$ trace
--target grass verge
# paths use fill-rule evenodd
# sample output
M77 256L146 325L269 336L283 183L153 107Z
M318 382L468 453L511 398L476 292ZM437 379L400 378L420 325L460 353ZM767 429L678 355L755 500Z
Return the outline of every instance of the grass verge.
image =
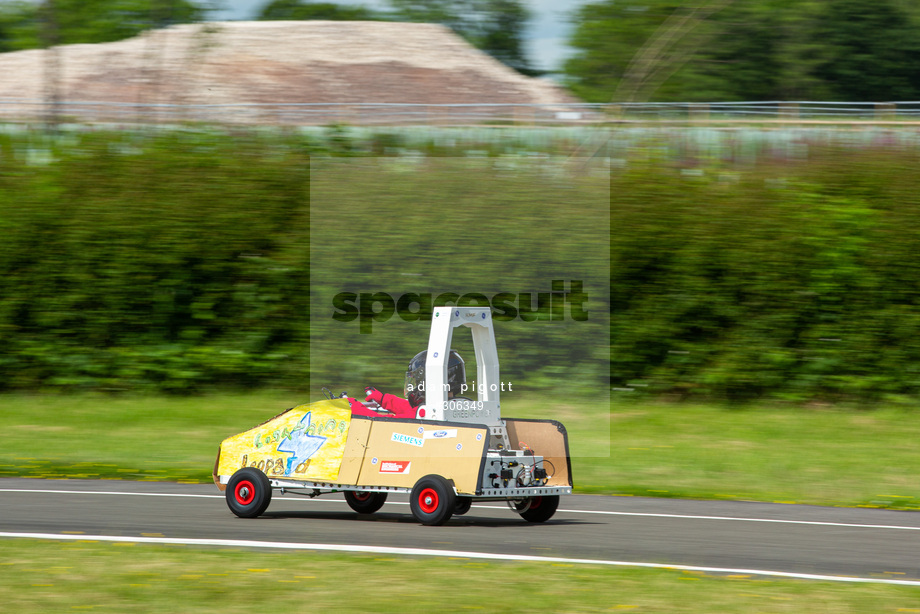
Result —
M869 411L840 408L805 409L793 407L760 406L732 409L717 406L615 401L611 404L569 399L564 400L533 399L503 400L503 415L515 417L552 417L564 423L568 430L577 492L668 497L748 500L920 510L920 496L916 474L916 442L920 437L920 423L912 410L885 407ZM264 392L256 394L195 397L142 397L7 395L0 397L0 429L4 434L4 445L0 451L0 476L55 478L92 478L208 482L220 440L249 428L304 400L294 393Z
M886 585L858 585L738 576L715 576L671 570L654 570L539 563L511 563L319 553L283 553L82 542L62 543L17 539L3 541L4 558L0 565L0 600L9 611L21 614L52 612L231 613L312 611L359 612L418 612L451 611L518 612L522 610L573 613L622 612L746 613L819 612L851 613L874 612L914 612L920 603L920 588Z

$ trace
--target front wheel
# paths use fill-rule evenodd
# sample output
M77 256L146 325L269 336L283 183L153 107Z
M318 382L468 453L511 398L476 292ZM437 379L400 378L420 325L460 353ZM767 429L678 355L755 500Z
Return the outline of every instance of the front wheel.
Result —
M433 474L423 477L415 484L410 495L410 508L416 519L424 525L434 526L446 523L453 514L457 504L456 497L453 487L448 481L441 476Z
M272 492L269 478L261 471L255 468L248 467L236 471L230 479L225 494L227 503L231 511L240 518L254 518L260 516L267 508L270 502Z
M541 523L550 519L554 514L558 507L560 497L556 495L550 496L539 496L533 497L514 503L514 507L524 520L535 523Z
M346 501L353 510L361 514L371 514L379 510L385 502L387 498L387 492L367 492L345 491L344 496Z

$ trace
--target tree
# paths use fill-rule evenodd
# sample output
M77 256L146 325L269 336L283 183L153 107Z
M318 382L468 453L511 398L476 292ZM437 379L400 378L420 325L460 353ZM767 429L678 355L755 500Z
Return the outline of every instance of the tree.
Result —
M877 0L869 4L858 0L835 0L826 4L816 25L815 36L824 42L824 52L814 69L815 76L829 85L830 95L833 99L874 101L895 100L916 100L920 95L920 74L917 69L920 64L920 29L907 13L890 0Z
M723 44L701 54L700 62L711 78L720 80L727 99L835 100L866 101L915 99L920 93L920 76L914 68L920 60L920 15L904 7L899 0L879 0L869 3L858 0L827 0L804 2L788 0L749 1L731 7L715 19Z
M332 3L314 3L307 0L274 0L263 7L258 16L258 20L321 20L354 21L385 20L385 16L368 8L360 6L345 6Z
M674 8L667 17L632 57L614 95L615 100L635 101L647 99L671 78L675 74L680 72L694 57L697 51L711 35L706 35L706 19L729 5L733 0L704 0L692 6Z
M748 0L635 0L625 4L618 0L606 0L584 6L574 14L575 30L570 42L579 52L565 64L565 74L574 93L592 101L631 100L689 101L724 100L905 100L920 97L920 73L914 69L920 60L920 9L904 0Z
M490 7L482 13L484 18L478 22L478 31L469 38L470 42L505 64L525 74L536 75L541 73L531 67L524 51L524 34L530 14L524 5L516 0L495 0L489 3Z
M465 30L468 25L463 15L471 10L476 0L457 0L453 2L441 0L388 0L395 18L400 21L423 23L436 23L444 25L459 33Z
M541 73L531 67L524 50L524 35L531 15L522 0L389 0L395 19L402 21L438 23L446 26L478 48L518 71L527 74L533 75Z
M612 0L584 5L574 13L573 20L576 26L569 44L579 52L565 63L564 70L571 88L576 94L589 101L608 102L612 99L619 83L625 75L631 59L676 8L660 0L651 0L627 4Z
M716 33L718 43L700 51L693 67L693 83L702 96L696 100L783 100L826 99L828 95L820 81L813 76L814 65L821 53L823 42L814 37L813 33L822 1L803 0L738 0L713 17L711 26Z
M183 23L199 21L205 17L206 10L187 0L44 0L40 3L22 1L5 3L0 8L0 44L5 51L21 49L38 48L43 46L43 21L53 16L56 28L56 40L58 44L93 43L109 42L129 38L153 27L160 27L173 23Z
M37 47L41 46L39 43L41 34L38 26L39 22L38 16L39 14L38 5L21 0L19 1L0 2L0 52L13 51L19 49ZM29 46L23 46L20 42L25 37L31 37L31 42ZM27 29L32 31L27 34Z

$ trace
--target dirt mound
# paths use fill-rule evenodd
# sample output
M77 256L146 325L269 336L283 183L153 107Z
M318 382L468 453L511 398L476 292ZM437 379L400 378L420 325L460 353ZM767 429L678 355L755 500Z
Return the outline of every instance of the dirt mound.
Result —
M425 105L559 105L558 111L575 101L552 83L523 76L476 49L442 25L405 23L317 21L189 23L147 32L132 39L103 44L59 46L55 51L31 50L0 54L0 115L39 113L55 91L62 114L83 119L117 119L119 115L162 113L164 118L239 121L284 120L309 123L310 113L329 112L330 105L358 105L366 114L370 103ZM336 113L348 112L337 106Z

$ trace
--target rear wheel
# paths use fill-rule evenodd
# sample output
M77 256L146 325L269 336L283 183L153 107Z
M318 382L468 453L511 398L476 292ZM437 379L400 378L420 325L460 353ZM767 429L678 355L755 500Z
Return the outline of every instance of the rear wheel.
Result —
M466 514L470 510L472 502L472 498L464 496L458 496L455 507L453 513L455 515L461 515Z
M549 520L556 512L560 499L558 495L550 496L538 496L514 502L514 508L527 522L540 523Z
M347 503L353 510L361 514L371 514L379 510L385 502L387 498L387 493L383 492L366 492L346 491L344 495Z
M272 492L269 478L260 470L251 467L241 469L234 473L228 483L225 493L227 503L231 511L236 515L243 518L252 518L260 516L267 508L270 502Z
M419 480L413 488L410 497L410 509L417 520L425 525L442 525L450 519L457 505L455 492L451 484L440 475L428 475Z

